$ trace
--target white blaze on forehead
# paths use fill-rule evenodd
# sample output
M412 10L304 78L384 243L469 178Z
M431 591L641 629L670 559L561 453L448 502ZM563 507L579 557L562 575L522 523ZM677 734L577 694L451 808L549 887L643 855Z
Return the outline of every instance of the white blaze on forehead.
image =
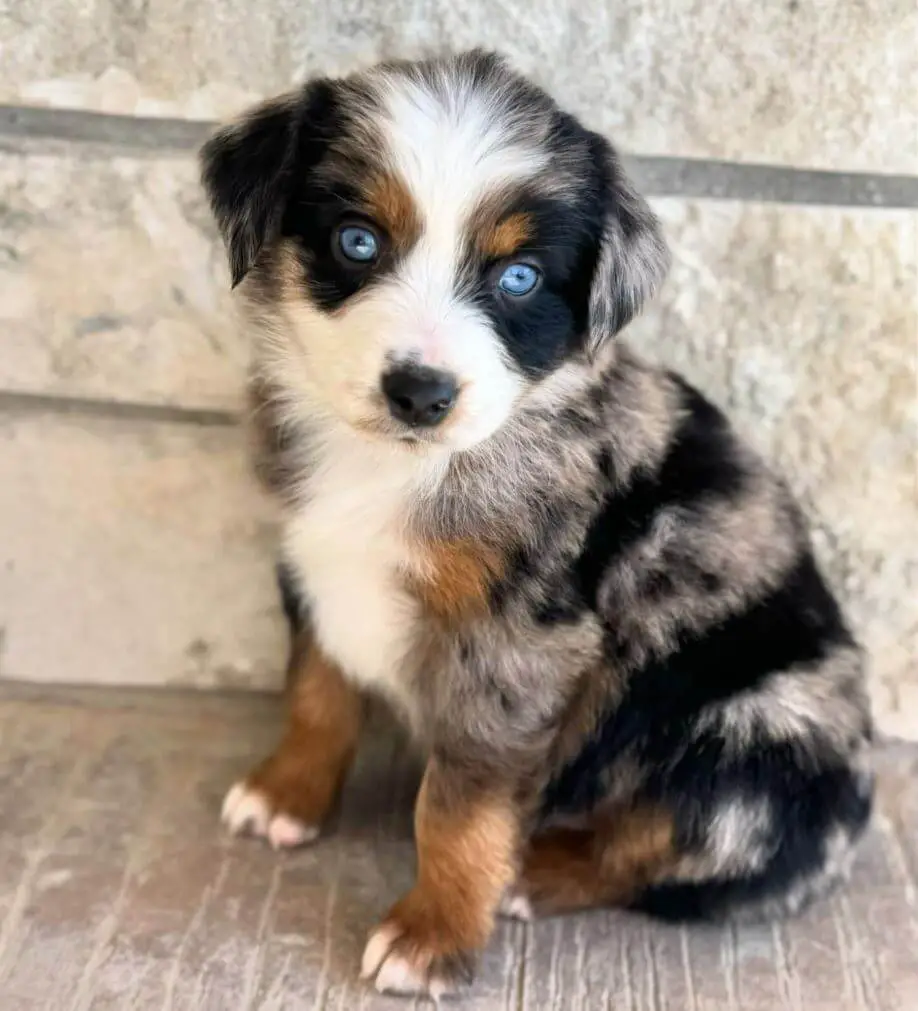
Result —
M532 123L513 121L506 97L473 88L469 80L443 77L432 85L394 73L381 73L376 80L379 109L373 113L380 162L408 192L420 223L420 233L413 246L399 257L394 268L348 309L349 353L341 357L340 342L335 342L333 356L346 358L349 369L356 357L354 334L361 333L368 356L376 355L376 367L352 370L365 378L367 388L377 389L380 374L394 362L412 360L450 372L457 380L462 394L442 430L444 444L456 449L471 446L492 434L507 417L523 386L518 372L485 310L464 295L459 282L470 220L482 201L506 188L519 186L544 171L549 158Z
M548 164L548 155L535 138L527 144L514 135L514 124L509 122L509 111L500 94L482 92L463 79L440 80L436 91L419 81L393 76L384 78L382 87L384 155L405 183L414 198L424 226L423 243L439 257L453 260L460 246L463 226L481 199L508 184L519 184L536 175Z

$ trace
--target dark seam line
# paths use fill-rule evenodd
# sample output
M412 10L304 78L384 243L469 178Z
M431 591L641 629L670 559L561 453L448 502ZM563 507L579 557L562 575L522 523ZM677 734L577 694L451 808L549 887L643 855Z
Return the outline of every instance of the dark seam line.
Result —
M632 155L623 160L646 195L813 205L907 209L918 208L918 176L820 170L710 159ZM117 148L121 151L152 155L181 154L195 151L216 125L208 121L114 115L84 110L0 105L0 151L35 150L33 141L47 142L51 152L55 141Z
M195 150L215 127L214 123L206 121L153 117L137 117L95 112L86 110L0 105L0 136L23 140L47 140L94 144L144 150L153 153L186 152Z
M30 414L35 413L175 423L202 426L234 426L240 421L239 415L227 410L199 408L188 408L172 405L116 401L85 397L63 396L14 391L0 391L0 413Z
M649 196L674 196L812 205L899 209L918 208L918 177L913 176L829 171L725 161L649 156L633 156L623 158L639 189Z
M277 701L284 695L280 689L207 687L204 691L200 687L146 684L140 685L79 684L64 682L36 682L3 675L0 679L0 701L57 708L116 710L124 714L141 712L153 718L176 715L176 707L192 702L198 704L202 712L230 708L248 716L273 715Z

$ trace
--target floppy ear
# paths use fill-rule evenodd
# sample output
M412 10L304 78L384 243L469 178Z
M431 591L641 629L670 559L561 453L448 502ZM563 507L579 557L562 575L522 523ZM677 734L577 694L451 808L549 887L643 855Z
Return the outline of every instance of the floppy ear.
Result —
M202 181L227 250L234 287L245 277L265 242L273 238L278 230L286 201L291 166L295 153L299 103L295 96L287 95L257 106L237 122L221 129L203 146L201 153Z
M590 348L596 350L602 342L621 330L641 309L646 300L655 293L669 271L670 255L658 221L645 200L639 195L623 172L617 157L608 141L598 135L592 135L592 153L601 171L603 182L603 230L599 254L590 293Z

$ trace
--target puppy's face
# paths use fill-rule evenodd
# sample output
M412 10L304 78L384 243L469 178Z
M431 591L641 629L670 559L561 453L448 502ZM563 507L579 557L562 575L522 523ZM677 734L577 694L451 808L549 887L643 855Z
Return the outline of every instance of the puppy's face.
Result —
M572 357L586 354L627 322L665 271L666 254L652 214L623 178L608 144L559 110L546 95L512 73L498 58L478 52L427 63L383 65L346 80L313 82L301 92L267 104L210 140L203 153L205 185L227 242L233 273L266 325L283 382L305 396L313 407L371 436L461 449L476 445L500 428L526 393Z

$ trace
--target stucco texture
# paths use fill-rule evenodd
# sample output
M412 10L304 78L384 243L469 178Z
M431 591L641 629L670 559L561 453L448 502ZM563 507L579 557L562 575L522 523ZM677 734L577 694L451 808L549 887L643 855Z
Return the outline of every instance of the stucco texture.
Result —
M225 116L253 99L284 89L310 73L346 71L378 59L482 45L500 49L598 128L614 133L624 147L644 152L901 172L918 171L918 109L914 100L918 7L910 0L783 1L765 5L725 0L529 0L525 4L497 0L277 0L269 5L230 0L213 3L179 0L145 3L114 0L16 0L15 13L0 22L0 95L6 99L141 114Z

